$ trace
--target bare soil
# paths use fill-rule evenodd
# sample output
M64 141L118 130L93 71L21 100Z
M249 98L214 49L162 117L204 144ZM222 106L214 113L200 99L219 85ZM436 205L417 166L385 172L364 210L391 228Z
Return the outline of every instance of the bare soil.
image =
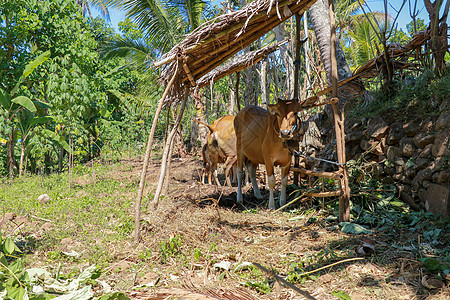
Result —
M152 162L147 177L146 196L144 200L140 243L135 245L131 234L127 240L109 242L105 246L111 258L100 279L109 283L115 290L124 291L133 299L304 299L303 295L294 289L274 279L273 273L282 278L295 278L294 271L301 273L324 268L307 276L298 276L293 286L317 299L336 299L340 290L354 299L450 299L450 289L445 286L438 288L425 287L428 280L437 278L435 274L427 273L412 251L400 250L393 245L404 245L412 239L420 238L418 234L405 228L393 228L391 233L373 231L370 235L351 235L340 232L337 221L326 220L330 213L314 203L297 204L294 211L274 212L267 209L268 192L263 189L264 201L253 198L251 188L246 186L243 205L235 205L236 187L221 187L199 183L201 160L192 156L185 158L173 158L168 194L159 201L158 209L145 208L152 199L149 193L155 189L159 176L160 166L157 159ZM112 168L106 176L137 187L142 166L140 159L121 161L118 168ZM62 251L76 249L85 256L95 244L86 245L80 235L56 241L56 247ZM26 220L28 233L39 237L46 230L51 230L52 223L36 219ZM48 263L47 253L38 251L30 254L30 266L42 266ZM358 258L355 252L366 241L375 244L375 252L366 257ZM266 274L253 266L248 267L246 263L258 263L270 270L273 274ZM67 263L66 268L85 268L88 263ZM134 202L136 196L134 192L122 196L125 201ZM86 224L88 230L103 230L92 224ZM1 226L15 226L4 218ZM130 219L134 214L134 203L129 208ZM257 174L262 182L265 175L261 171ZM262 292L264 285L272 289ZM244 266L242 270L235 270L239 265ZM83 179L79 178L78 184L83 185ZM106 243L99 238L98 243Z

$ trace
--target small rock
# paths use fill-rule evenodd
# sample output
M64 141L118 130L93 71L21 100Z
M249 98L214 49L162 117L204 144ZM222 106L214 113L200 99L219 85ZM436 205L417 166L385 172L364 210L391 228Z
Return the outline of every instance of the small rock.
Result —
M417 134L413 139L413 141L416 147L419 148L423 148L428 145L434 142L435 138L435 135L431 134L427 134L422 132L422 133Z
M421 157L427 158L431 156L431 152L433 145L434 144L430 144L426 146L425 147L421 152L420 152L418 156Z
M450 125L450 113L449 113L443 112L445 113L442 113L436 122L435 130L439 130L443 128L448 128Z
M424 203L427 210L431 212L435 215L441 215L446 216L450 215L449 204L449 196L450 192L448 188L442 185L429 183L426 190L419 190L419 197Z
M386 153L387 159L391 161L395 161L395 160L401 153L400 149L398 147L392 146L388 146L387 149Z
M433 130L434 124L431 118L427 118L426 120L422 121L420 127L422 128L419 130L426 132L431 132L429 131Z
M386 122L379 116L374 116L370 117L367 123L367 133L370 137L371 136L379 129L386 126Z
M382 126L375 130L370 136L373 138L374 138L378 140L382 140L380 139L384 137L389 133L390 127L388 126Z
M415 190L417 190L419 189L419 185L421 185L424 180L431 180L432 177L432 173L430 168L425 168L417 173L413 180L413 186Z
M409 122L408 122L403 125L403 129L406 135L410 137L415 136L420 129L420 124L419 124L415 121L411 121Z
M432 148L432 155L436 157L440 156L444 156L448 154L449 154L449 133L447 132L442 132L437 135Z
M7 221L11 221L15 219L16 218L16 214L13 212L8 212L7 214L6 212L4 216Z
M414 177L416 174L416 170L413 168L407 168L405 171L406 176L409 178L414 178Z
M360 131L356 131L358 132L352 132L346 135L345 139L346 143L349 143L359 141L364 137L363 133Z
M437 174L436 182L441 184L442 183L447 183L447 185L450 181L450 172L449 170L445 170L438 173Z
M67 237L68 238L63 238L60 243L63 245L69 245L73 244L73 240L71 238Z
M418 157L414 162L414 168L417 172L421 170L430 165L432 161L429 159L421 157Z
M391 124L389 133L387 137L386 141L388 145L393 145L397 143L404 135L404 132L402 124L399 122Z
M407 157L411 157L415 154L417 150L413 142L413 139L408 137L407 137L400 139L400 148L402 155Z
M397 173L399 174L395 174L391 177L396 181L402 181L400 182L406 181L407 177L402 173Z
M50 199L49 195L45 194L40 195L37 199L37 201L41 203L42 204L46 204L50 202L51 198Z
M402 157L397 157L394 161L395 164L399 166L405 166L406 162L406 160Z

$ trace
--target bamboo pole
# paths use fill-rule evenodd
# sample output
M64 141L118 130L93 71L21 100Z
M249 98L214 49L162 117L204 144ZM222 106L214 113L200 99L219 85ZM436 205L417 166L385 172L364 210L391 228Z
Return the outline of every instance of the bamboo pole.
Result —
M340 172L323 172L313 171L302 168L291 167L290 170L292 171L296 171L305 174L309 176L313 176L329 178L339 180L342 175Z
M350 221L350 191L347 173L345 153L345 144L344 121L344 116L337 103L333 103L332 105L334 117L336 137L337 153L339 165L339 170L343 176L340 179L340 185L342 192L339 199L339 221ZM328 0L329 4L329 10L331 30L331 51L332 73L332 98L337 99L338 79L336 51L336 34L334 10L333 0Z
M189 87L187 86L184 92L185 92L176 121L168 137L168 141L165 146L163 154L161 167L160 176L156 192L155 193L154 198L152 202L154 209L156 209L158 204L165 177L167 163L171 145L172 144L176 133L180 125L184 112L189 93Z
M299 99L299 77L300 57L300 32L301 28L300 27L300 23L301 17L298 12L295 15L296 26L295 35L295 50L294 73L294 98ZM295 170L294 169L294 174L293 181L294 185L299 186L299 172ZM298 156L294 156L294 168L298 168L299 166L299 158ZM297 144L296 149L297 151L299 148L299 144Z
M159 102L153 121L150 134L148 139L146 151L144 158L143 167L141 174L139 187L135 207L135 220L134 241L136 244L139 240L140 232L140 222L141 204L145 182L145 179L147 171L153 142L153 138L156 130L156 126L158 121L159 116L161 112L164 101L178 74L178 64L173 75L164 92L162 97Z

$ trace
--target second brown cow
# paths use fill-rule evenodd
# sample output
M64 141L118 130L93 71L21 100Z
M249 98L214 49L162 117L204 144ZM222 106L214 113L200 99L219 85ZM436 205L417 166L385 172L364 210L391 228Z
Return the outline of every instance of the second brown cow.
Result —
M209 131L210 131L207 138L207 142L204 147L203 151L203 161L209 161L209 170L213 175L217 184L220 185L217 179L217 163L224 161L225 165L224 167L227 184L231 187L231 182L230 178L232 173L232 169L237 161L236 148L236 136L234 126L234 116L229 115L218 119L211 125L198 121L197 122L208 127ZM209 157L205 157L206 154Z

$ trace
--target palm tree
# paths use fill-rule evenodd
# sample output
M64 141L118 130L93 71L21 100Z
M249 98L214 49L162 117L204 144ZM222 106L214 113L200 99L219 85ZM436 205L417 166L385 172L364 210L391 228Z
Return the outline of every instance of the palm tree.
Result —
M93 7L99 10L104 18L108 21L110 20L109 11L107 5L107 3L103 0L75 0L77 5L79 5L81 9L82 14L86 17L86 14L89 14L90 18L93 18L92 13L90 8Z
M382 45L378 39L375 32L365 16L363 15L357 15L353 19L347 27L345 31L345 39L344 52L349 60L352 70L354 70L358 67L377 56L379 49L382 49ZM376 22L379 24L383 23L384 15L380 13L372 13L371 16L379 21Z
M328 0L317 0L310 8L309 10L312 26L315 33L320 53L321 60L325 69L328 81L331 82L331 71L330 38L330 21L328 5ZM354 3L359 1L351 0L336 1L340 4L335 6L338 8L335 11L338 26L342 29L346 26L346 22L355 11L356 7ZM350 77L352 73L349 67L342 47L339 41L337 41L336 46L337 65L338 73L338 80L342 80ZM346 102L351 99L347 95L340 93L339 98L342 103ZM359 90L364 87L361 84L353 82L352 88Z

